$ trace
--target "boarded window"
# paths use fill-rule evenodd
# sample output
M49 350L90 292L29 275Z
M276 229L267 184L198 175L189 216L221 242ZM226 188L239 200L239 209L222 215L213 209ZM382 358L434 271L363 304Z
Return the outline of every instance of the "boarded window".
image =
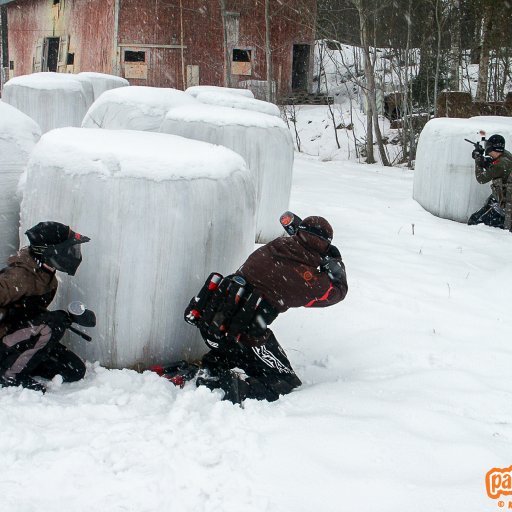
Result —
M187 87L195 86L199 85L200 82L199 77L199 66L197 65L187 65Z
M233 48L232 54L231 73L234 75L252 75L252 49L247 49Z
M145 63L146 61L146 52L144 51L139 51L125 50L124 55L124 61L127 62L134 62Z

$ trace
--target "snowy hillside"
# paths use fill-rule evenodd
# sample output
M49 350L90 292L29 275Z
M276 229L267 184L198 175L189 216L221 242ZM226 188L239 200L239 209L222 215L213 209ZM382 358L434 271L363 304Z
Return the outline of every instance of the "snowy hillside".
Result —
M481 512L497 510L496 502L485 496L485 473L493 467L508 467L512 460L512 351L510 347L512 290L512 235L482 226L472 227L433 217L412 200L412 171L338 162L322 162L297 154L291 206L299 215L322 214L330 220L349 275L349 294L342 304L322 310L293 310L278 318L273 327L305 385L274 404L246 401L244 409L219 400L220 394L188 385L182 391L154 374L107 370L91 364L84 382L60 385L56 380L46 395L13 388L0 389L0 508L1 512L114 511L153 512L159 510L187 512L340 512L427 512L448 511Z

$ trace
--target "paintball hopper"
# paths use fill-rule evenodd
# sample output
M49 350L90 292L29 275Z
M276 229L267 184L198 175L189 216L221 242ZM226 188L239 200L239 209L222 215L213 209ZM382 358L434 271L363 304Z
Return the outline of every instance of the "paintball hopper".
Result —
M68 311L70 318L72 322L84 327L95 327L96 323L96 319L95 314L92 310L87 309L83 303L79 301L72 301L68 306Z

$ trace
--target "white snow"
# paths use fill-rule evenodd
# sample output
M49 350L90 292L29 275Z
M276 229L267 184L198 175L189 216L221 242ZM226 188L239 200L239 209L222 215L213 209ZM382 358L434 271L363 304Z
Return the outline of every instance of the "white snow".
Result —
M76 345L79 353L110 367L131 367L137 364L146 367L167 357L180 358L202 354L205 348L196 331L183 321L183 309L211 271L231 272L253 245L255 234L255 193L253 181L242 158L228 149L171 135L143 132L68 128L53 131L43 136L33 153L29 164L22 206L21 225L24 230L42 220L56 220L70 225L93 240L83 246L84 262L73 279L64 276L56 307L63 307L73 300L81 300L97 313L98 324L94 331L95 343L87 345L80 341Z
M483 206L490 193L490 184L481 185L476 182L474 171L474 162L471 156L473 148L465 139L480 141L479 130L485 130L488 135L499 133L504 136L509 148L512 143L512 122L498 121L488 117L474 117L470 119L456 119L440 118L429 121L420 135L416 158L413 197L428 211L440 217L462 222L466 222L471 214Z
M152 131L158 130L168 110L177 106L197 104L197 100L185 92L170 88L162 88L139 86L129 86L106 91L91 107L83 120L82 127L89 128L124 129Z
M20 199L17 193L17 184L27 164L30 154L41 135L40 129L36 122L29 117L7 103L0 101L0 269L4 266L8 257L16 252L19 246L19 205Z
M303 382L302 387L273 404L246 400L245 409L220 401L220 394L188 385L182 391L154 374L89 367L85 382L60 385L57 378L45 396L24 389L0 389L0 494L5 512L55 512L63 507L74 512L94 510L152 512L156 510L274 512L349 511L378 512L476 512L498 510L497 501L486 497L485 473L494 467L508 468L512 460L511 385L512 279L510 268L512 234L484 226L469 226L431 216L412 199L413 171L337 162L320 162L298 154L290 207L300 215L321 214L330 220L347 268L350 293L341 305L321 310L293 309L278 318L272 326ZM102 252L102 240L111 220L107 214L97 226L89 225L92 241L84 247L85 260L77 275L98 269L92 253L108 258L114 254ZM188 252L208 253L196 245L192 235L178 239ZM112 294L111 283L102 282L98 295ZM132 216L121 212L126 231L131 231ZM121 206L110 199L110 217ZM166 257L166 267L154 270L158 276L174 262ZM164 302L169 306L174 290L169 288ZM129 277L135 287L138 278L131 270Z
M93 72L81 72L76 75L79 79L83 78L90 82L93 88L94 96L94 100L97 100L102 93L109 90L121 87L125 87L130 85L127 79L113 75Z
M257 241L267 242L280 235L282 231L276 220L282 212L288 209L293 163L293 143L290 133L285 124L280 118L260 113L240 109L199 104L191 106L178 107L169 111L161 127L161 131L225 146L240 154L246 161L254 177L257 193L257 218L256 231Z
M22 111L38 123L43 133L56 128L72 126L76 127L81 125L84 116L94 99L93 85L88 81L75 75L62 73L44 72L14 77L5 84L2 99L6 102Z
M278 106L272 103L251 98L236 94L213 92L200 92L196 97L201 103L229 107L258 112L279 117L281 115Z
M251 90L242 88L232 88L215 86L205 85L200 86L194 86L187 88L185 92L191 96L196 97L200 94L206 92L222 93L227 94L242 96L248 98L254 98L254 95Z

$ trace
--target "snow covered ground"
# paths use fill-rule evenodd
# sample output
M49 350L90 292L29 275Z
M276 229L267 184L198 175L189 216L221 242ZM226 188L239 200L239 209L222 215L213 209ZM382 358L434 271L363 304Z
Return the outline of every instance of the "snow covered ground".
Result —
M349 274L349 294L342 304L322 310L292 310L277 319L273 328L305 385L274 404L246 401L244 409L219 400L220 394L188 385L182 390L151 373L109 370L91 364L84 382L60 385L56 380L46 395L19 389L0 389L0 511L5 512L105 511L282 512L341 511L356 512L426 512L447 511L482 512L498 510L497 502L486 497L485 473L493 467L507 468L512 462L512 349L510 345L512 290L510 263L512 235L482 226L471 227L431 216L412 200L412 171L346 162L324 162L297 154L291 206L299 215L320 214L330 219Z

